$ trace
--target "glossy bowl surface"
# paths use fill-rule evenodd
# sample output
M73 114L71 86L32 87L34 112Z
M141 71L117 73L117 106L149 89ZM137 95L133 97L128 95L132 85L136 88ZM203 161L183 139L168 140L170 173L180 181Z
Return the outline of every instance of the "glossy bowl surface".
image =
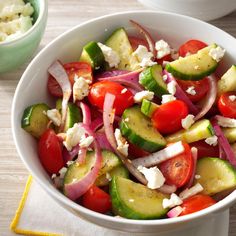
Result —
M57 59L61 60L63 63L78 60L83 46L88 42L92 40L99 41L103 41L118 27L124 26L129 32L134 33L133 27L129 24L129 20L132 19L147 27L156 40L163 39L170 42L171 46L176 48L185 41L191 38L196 38L204 41L209 44L214 42L225 48L227 52L223 62L220 66L218 73L222 73L228 69L232 64L236 62L236 46L236 39L219 29L211 25L189 17L168 13L148 11L137 11L133 12L124 12L101 17L87 22L77 26L58 37L41 51L30 64L24 73L17 87L14 98L12 108L12 128L15 144L18 152L22 160L30 172L37 181L48 194L63 207L80 217L99 225L110 228L130 232L141 232L152 233L157 232L161 233L165 232L169 232L194 226L204 221L213 217L218 213L229 208L236 200L236 191L217 204L199 212L186 216L172 219L150 220L132 220L104 215L88 210L72 201L67 198L54 187L50 178L44 170L39 161L37 153L37 143L32 137L21 128L21 119L24 109L28 106L34 103L46 102L50 105L54 105L53 101L47 91L47 69Z

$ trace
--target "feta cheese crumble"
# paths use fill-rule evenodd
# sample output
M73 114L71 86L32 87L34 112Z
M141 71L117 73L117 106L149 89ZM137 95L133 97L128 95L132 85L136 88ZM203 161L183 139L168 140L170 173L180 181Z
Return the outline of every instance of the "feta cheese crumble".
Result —
M193 125L195 121L194 120L194 115L188 114L190 115L188 115L183 119L181 121L182 127L187 130L188 129Z
M172 81L167 84L167 89L170 94L175 95L176 91L176 82L174 81Z
M229 118L221 116L217 116L217 119L219 126L223 127L227 127L231 128L236 127L236 119Z
M205 138L205 142L210 145L215 146L218 144L218 137L215 135L210 137L206 139Z
M230 95L229 97L230 101L234 102L236 100L236 96L234 95Z
M216 62L219 62L223 57L225 53L225 49L223 49L219 46L218 46L215 48L210 49L209 54Z
M165 180L165 179L163 175L159 169L155 166L156 167L147 168L142 166L138 166L137 168L145 177L148 182L147 187L151 189L155 189L159 188L164 184Z
M121 94L123 94L127 92L128 91L127 88L123 88L125 89L122 89Z
M170 94L164 94L166 95L162 95L162 99L161 103L164 104L169 102L172 101L176 100L176 97L174 95Z
M168 208L172 208L176 206L181 205L183 202L181 198L179 197L174 193L172 193L170 197L170 199L164 198L162 204L162 205L164 209Z
M193 86L192 86L188 87L188 89L186 90L186 94L187 93L191 95L196 95L195 87Z
M152 100L154 96L154 92L149 91L147 90L143 90L143 91L136 93L134 97L134 101L137 103L143 102L142 101L143 99Z
M143 46L144 45L139 45L137 49L132 53L132 55L136 56L139 62L140 62L140 66L142 67L146 67L151 66L157 64L156 62L152 61L153 54L152 53L148 51L147 47Z
M116 51L115 51L111 48L99 42L98 41L98 45L102 51L106 62L108 63L110 67L114 67L117 68L120 62L120 58Z
M163 77L162 77L164 81L167 81L168 78L167 75L163 75Z
M74 80L75 82L73 86L73 99L74 103L75 101L84 99L87 95L88 97L89 91L89 85L91 82L90 80L86 80L86 79L82 77L77 77L79 76L75 75Z
M85 137L85 134L83 137L82 135L79 145L81 148L85 148L89 147L94 140L94 137L92 136Z
M125 156L128 156L128 149L129 145L125 138L123 137L122 137L120 129L116 128L115 131L115 133L114 133L117 144L117 150Z
M155 43L155 48L157 51L157 59L160 59L167 55L169 55L171 53L171 49L167 42L163 40L160 40Z
M55 126L60 126L61 124L61 116L60 112L56 109L50 109L52 110L47 110L46 113L47 117L52 121Z

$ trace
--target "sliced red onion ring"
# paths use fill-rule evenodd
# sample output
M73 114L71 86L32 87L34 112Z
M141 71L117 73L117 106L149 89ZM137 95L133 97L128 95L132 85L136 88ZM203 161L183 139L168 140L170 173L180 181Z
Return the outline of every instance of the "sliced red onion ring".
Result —
M220 146L221 146L225 153L227 161L228 160L236 169L236 155L235 157L234 152L229 143L226 137L225 137L223 132L217 122L216 118L212 120L212 124L216 135L218 138L218 142Z
M147 30L138 23L136 21L130 20L130 21L133 25L145 38L149 46L149 50L153 53L154 58L156 58L157 52L155 48L155 42L154 40Z
M184 147L181 141L174 143L159 151L151 154L145 157L138 158L133 160L132 163L135 167L141 166L148 167L154 166L160 164L160 163L172 158L175 156L180 154L184 152Z
M78 154L78 158L75 160L80 164L86 163L85 162L87 152L87 148L80 148Z
M172 81L174 81L175 82L176 92L174 96L178 99L183 101L188 106L190 113L194 115L198 114L199 110L198 109L192 102L185 93L182 89L178 84L176 80L172 75L173 74L168 73L165 69L163 72L164 75L167 75L167 80L164 82L168 83Z
M177 187L174 185L167 185L166 184L162 185L159 189L158 187L158 191L159 191L165 194L169 194L173 193L177 191Z
M81 127L85 129L89 136L91 136L95 137L94 142L95 152L95 156L96 160L94 165L90 172L81 179L80 180L73 183L67 184L64 185L65 193L66 196L72 200L76 200L86 192L87 192L89 188L93 185L98 175L99 171L101 167L102 160L102 156L100 148L96 139L95 135L87 125L83 124L81 124Z
M112 71L108 71L102 72L100 73L95 76L95 80L98 80L100 78L112 77L121 75L129 73L131 71L121 70L110 70Z
M73 160L73 159L77 154L78 156L78 153L80 149L80 147L78 143L77 145L73 147L71 151L69 151L65 148L63 148L63 158L65 162L67 162Z
M97 132L96 134L97 140L101 149L104 149L108 150L113 151L113 149L108 141L105 133L103 132Z
M211 108L215 102L217 94L217 90L216 79L214 75L210 75L208 78L210 88L209 89L206 96L205 96L203 105L201 111L195 116L194 120L196 121L203 117Z
M182 213L183 209L181 206L177 206L173 208L167 213L167 215L170 219L171 218L177 217Z
M103 126L103 121L102 117L97 117L96 119L91 122L90 126L91 130L95 132L96 130Z
M117 145L116 140L114 135L113 122L110 117L113 111L113 105L115 100L115 96L113 94L107 93L106 92L104 103L103 110L104 108L103 115L103 119L105 132L107 139L112 147L114 152L118 155L123 163L132 175L138 179L136 180L138 180L145 185L147 184L147 181L145 177L137 169L132 163L129 159L120 153L117 149Z
M62 90L63 94L62 107L62 120L59 131L62 131L64 128L65 121L67 112L68 102L71 96L72 91L71 84L69 80L68 76L63 66L59 61L55 61L48 69L48 71L56 80L60 86Z
M77 106L81 108L82 112L83 119L83 123L89 126L91 123L91 114L89 106L83 102L79 102L78 101Z

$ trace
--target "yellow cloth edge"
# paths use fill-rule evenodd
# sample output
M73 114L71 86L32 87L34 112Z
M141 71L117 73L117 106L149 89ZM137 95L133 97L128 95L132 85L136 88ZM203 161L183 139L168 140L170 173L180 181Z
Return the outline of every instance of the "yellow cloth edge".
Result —
M27 230L28 229L22 229L18 228L18 223L25 205L32 182L33 179L31 175L30 175L27 180L23 194L19 204L18 209L17 209L14 217L10 225L10 230L17 234L27 235L36 236L63 236L59 234L58 234L43 232Z

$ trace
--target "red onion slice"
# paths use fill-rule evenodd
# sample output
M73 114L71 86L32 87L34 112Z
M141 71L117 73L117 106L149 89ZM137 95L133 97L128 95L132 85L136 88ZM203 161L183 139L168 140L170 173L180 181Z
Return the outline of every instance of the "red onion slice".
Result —
M75 160L80 164L86 163L85 162L87 152L87 148L80 148L78 154L78 158Z
M98 80L100 78L113 77L129 73L131 71L121 70L112 70L110 71L105 71L100 73L95 76L95 80Z
M60 86L62 90L63 94L62 107L62 120L61 125L59 131L62 131L64 127L66 116L67 112L68 102L71 96L72 91L71 84L69 80L68 76L63 66L59 61L55 61L48 69L48 71L56 80Z
M83 102L79 102L78 101L77 106L81 108L83 119L83 123L89 126L91 123L91 114L89 106Z
M96 134L97 140L101 149L104 149L108 150L113 151L113 149L108 141L105 133L103 132L97 132Z
M159 189L158 187L158 191L159 191L165 194L171 194L177 191L177 187L174 185L167 185L166 184L162 185Z
M96 119L91 122L90 126L91 130L95 132L96 130L103 126L103 121L102 117L97 117Z
M171 218L177 217L182 213L183 209L181 206L177 206L173 208L167 213L167 215L170 219Z
M133 25L145 38L149 46L149 50L153 53L154 58L156 58L157 52L155 48L155 42L154 40L147 30L138 23L136 21L130 20L130 21Z
M159 164L165 161L174 157L175 156L180 154L184 152L184 147L181 141L174 143L159 151L151 154L145 157L138 158L133 160L132 163L135 167L141 166L148 167L154 166Z

